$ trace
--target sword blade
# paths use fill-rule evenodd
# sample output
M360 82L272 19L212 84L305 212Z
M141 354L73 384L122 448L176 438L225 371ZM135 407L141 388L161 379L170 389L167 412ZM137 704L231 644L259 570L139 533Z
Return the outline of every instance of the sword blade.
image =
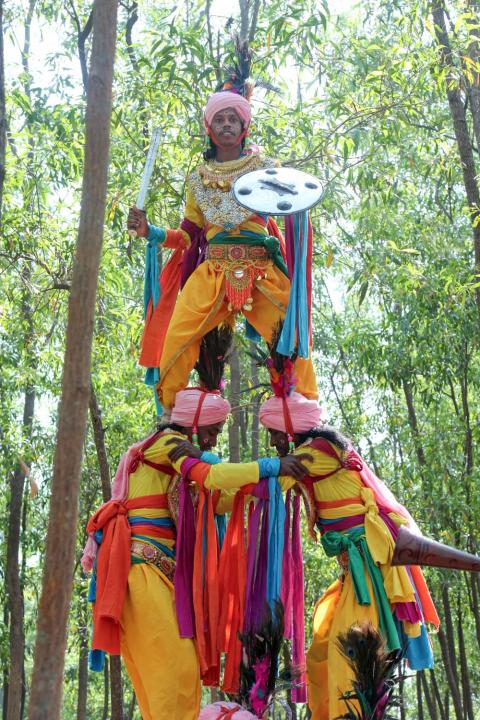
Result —
M160 127L156 127L152 132L151 141L142 175L140 187L136 202L136 207L143 210L144 208L149 185L155 162L155 160L160 141L161 131Z

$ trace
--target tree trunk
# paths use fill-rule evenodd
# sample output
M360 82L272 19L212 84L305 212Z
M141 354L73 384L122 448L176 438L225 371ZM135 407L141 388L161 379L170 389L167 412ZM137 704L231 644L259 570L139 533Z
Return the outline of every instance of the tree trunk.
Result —
M418 672L419 677L420 675L421 684L426 701L428 709L429 715L430 720L438 720L437 708L436 707L435 697L430 691L430 690L425 672L424 670Z
M20 720L22 712L24 665L25 640L24 625L24 608L23 591L20 578L19 556L23 492L25 477L24 471L19 465L12 476L9 510L9 521L7 547L6 575L10 626L9 631L9 644L10 664L8 686L7 720ZM24 437L28 437L31 433L34 412L35 396L35 389L30 387L26 390L25 395L23 421L23 431ZM24 303L24 318L31 326L31 314L29 306Z
M6 158L6 144L7 140L6 133L6 111L5 88L4 48L3 13L3 9L4 5L3 0L0 0L0 229L2 224L3 196L4 185L6 170L5 166Z
M132 692L132 696L129 705L128 711L127 720L133 720L133 716L136 703L136 699L135 692Z
M6 720L7 715L8 693L8 658L3 658L4 667L3 668L3 691L2 714L2 720ZM7 627L8 626L9 618L8 609L6 599L5 601L3 611L3 618L4 626Z
M457 668L457 664L454 628L451 609L448 586L445 583L442 588L442 598L444 609L444 625L450 653L452 671L457 688L459 684L459 680Z
M110 677L111 699L111 720L123 720L123 694L121 670L121 660L120 656L110 656Z
M111 493L110 472L104 439L105 434L105 430L102 423L101 412L93 386L91 384L90 391L89 410L93 431L99 469L100 474L103 502L107 502L111 497Z
M101 413L93 386L91 384L89 405L90 415L92 425L101 480L103 502L107 502L111 497L110 471L104 439L105 435L105 430L102 422ZM111 708L112 708L111 720L123 720L123 695L121 671L121 660L119 656L110 656L110 667Z
M460 660L460 666L462 683L463 697L463 704L467 720L474 720L474 714L472 700L472 690L470 680L463 628L463 617L459 599L458 607L457 624L458 645Z
M240 366L238 349L235 345L229 359L230 369L230 391L229 398L232 408L232 416L233 420L228 426L230 462L240 462L240 418L241 414L240 403Z
M453 663L455 658L450 654L451 650L444 631L440 628L437 635L440 645L448 684L455 711L456 720L463 720L463 712L461 698L458 685L458 681L456 679L456 669ZM448 708L447 713L448 718L449 703L448 699L449 695L447 692L446 708Z
M39 608L29 715L30 720L58 720L61 716L62 689L68 614L72 588L77 519L77 510L87 410L90 393L90 364L98 274L103 237L112 97L113 64L115 51L117 0L96 0L94 7L94 31L86 115L85 161L80 222L70 295L63 380L54 463L51 504L47 537L43 586Z
M445 12L442 0L433 0L432 11L436 37L439 45L440 63L442 68L446 70L446 91L463 174L463 179L469 207L473 236L475 259L475 275L480 274L480 224L479 220L480 208L480 195L472 145L466 117L466 108L460 92L459 82L456 73L458 69L455 65L445 20ZM480 288L475 288L477 311L480 318Z
M438 685L435 673L433 669L429 671L433 691L438 707L441 720L447 720L447 716L442 699Z
M405 664L403 660L401 663L400 670L399 693L400 716L400 720L406 720L405 708L404 695L404 683L405 683L404 679L405 671L404 666Z
M407 408L409 424L411 429L417 456L418 462L421 468L426 467L426 459L423 447L420 441L420 436L417 417L413 397L412 387L408 381L404 379L402 382Z
M420 672L417 672L416 677L416 685L417 707L417 720L424 720L423 703L422 697L421 678Z
M468 587L470 581L471 593L471 609L474 617L477 642L480 649L480 617L479 592L478 577L476 573L465 573L465 581Z
M109 670L109 657L107 656L105 657L104 672L104 700L102 720L108 720L109 710L109 679L110 675Z
M87 600L85 595L82 591L80 600L81 604L79 610L79 627L80 641L78 665L78 680L77 703L77 720L87 720L87 699L88 677L88 635L85 609Z

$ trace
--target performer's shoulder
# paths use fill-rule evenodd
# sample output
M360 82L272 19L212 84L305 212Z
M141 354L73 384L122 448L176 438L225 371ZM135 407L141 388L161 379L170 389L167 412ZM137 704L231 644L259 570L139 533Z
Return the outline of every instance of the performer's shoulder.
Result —
M157 447L157 448L169 446L168 449L172 449L173 445L170 441L175 438L182 440L187 439L187 436L175 430L169 428L165 428L159 435L157 439L152 447Z
M259 161L261 162L261 166L264 167L280 167L281 164L279 160L271 157L260 152L259 155Z

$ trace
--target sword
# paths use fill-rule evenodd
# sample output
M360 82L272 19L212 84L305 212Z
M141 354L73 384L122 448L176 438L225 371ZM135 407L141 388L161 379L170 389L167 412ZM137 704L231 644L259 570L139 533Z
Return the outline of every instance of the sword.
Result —
M152 132L151 141L142 175L140 187L136 201L136 207L141 210L144 210L145 202L155 162L156 155L159 147L161 131L160 127L156 127ZM136 230L128 230L129 235L133 237L137 235Z

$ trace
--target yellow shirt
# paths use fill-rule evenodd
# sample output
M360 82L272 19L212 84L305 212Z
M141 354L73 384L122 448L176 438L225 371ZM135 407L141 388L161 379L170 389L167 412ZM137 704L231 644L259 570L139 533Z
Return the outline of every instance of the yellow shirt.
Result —
M205 479L205 487L211 490L219 489L223 491L217 506L216 512L220 514L229 510L234 496L234 490L251 483L258 483L259 477L259 470L257 461L249 463L221 463L211 466ZM130 475L127 499L132 499L140 497L167 493L173 477L142 462L135 471ZM175 444L168 444L172 438L188 439L183 435L172 430L163 434L148 448L144 452L145 459L158 464L170 466L179 473L185 456L174 462L169 459L168 454L173 448ZM143 517L151 519L166 518L172 518L168 508L146 508L135 510L129 510L128 517ZM174 544L174 540L159 538L160 542L172 548Z

